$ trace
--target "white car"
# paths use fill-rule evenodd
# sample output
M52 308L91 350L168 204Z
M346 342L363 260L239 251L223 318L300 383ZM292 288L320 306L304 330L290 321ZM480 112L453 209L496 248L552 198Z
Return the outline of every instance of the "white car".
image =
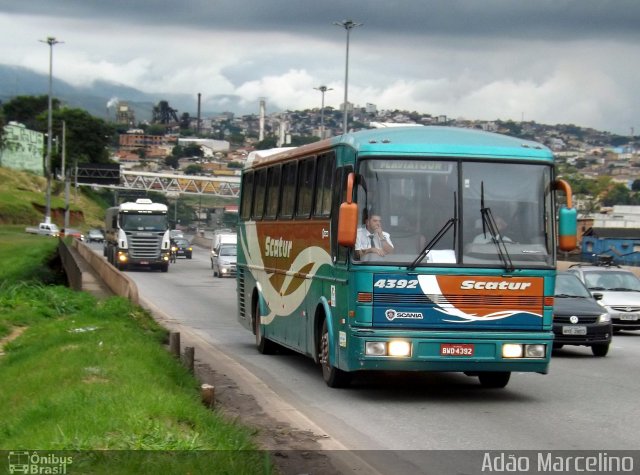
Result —
M633 272L617 266L572 265L567 272L574 273L587 287L594 297L598 294L602 296L598 301L610 314L614 332L622 330L640 330L640 279Z
M236 274L237 246L234 244L221 244L219 247L212 251L212 260L213 276L218 277L231 276Z

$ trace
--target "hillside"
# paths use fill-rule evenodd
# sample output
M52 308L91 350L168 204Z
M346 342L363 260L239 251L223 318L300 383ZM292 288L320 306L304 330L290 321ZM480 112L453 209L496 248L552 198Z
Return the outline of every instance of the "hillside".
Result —
M46 179L33 174L0 167L0 224L16 224L33 225L43 220L46 203ZM99 198L90 190L80 187L77 192L72 188L70 194L70 226L85 230L91 227L103 227L104 211L106 204L99 204ZM63 226L65 205L64 194L64 184L54 180L52 187L51 203L52 219L58 226Z

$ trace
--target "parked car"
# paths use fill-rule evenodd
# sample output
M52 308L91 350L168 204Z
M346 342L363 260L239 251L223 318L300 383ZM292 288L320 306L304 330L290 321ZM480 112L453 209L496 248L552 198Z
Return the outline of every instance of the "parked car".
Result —
M182 256L188 259L192 259L192 251L193 249L190 242L184 238L174 238L172 241L172 248L174 245L176 249L175 253L176 257Z
M222 244L212 252L212 257L213 277L221 277L235 275L236 273L237 245L233 244Z
M557 274L555 289L553 314L554 348L560 348L565 345L589 346L595 356L603 357L608 353L613 331L610 317L606 310L600 305L585 286L575 274L567 272L562 272Z
M64 237L69 236L80 240L84 242L85 238L84 234L80 231L76 229L72 228L62 228L60 231L60 237Z
M601 295L597 302L606 309L611 318L614 332L622 330L640 330L640 280L633 272L617 266L573 265L568 270L580 279L594 296Z
M87 234L87 240L89 243L94 242L100 242L100 243L104 242L104 233L99 229L90 229Z

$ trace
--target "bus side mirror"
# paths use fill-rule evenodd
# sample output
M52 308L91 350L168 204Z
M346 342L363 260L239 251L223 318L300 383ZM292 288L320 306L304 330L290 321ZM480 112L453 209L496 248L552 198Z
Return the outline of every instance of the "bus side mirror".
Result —
M339 245L351 248L355 246L357 234L358 220L358 208L357 204L352 202L353 192L353 188L355 180L355 173L351 172L347 178L346 197L346 201L340 205L338 221L338 243Z
M571 208L562 207L559 211L559 226L558 224L559 248L563 251L573 251L577 246L577 212L575 208Z
M566 192L567 207L561 207L559 211L558 228L559 249L566 252L574 250L577 246L577 210L572 207L572 193L570 185L564 180L558 179L555 184L556 189L562 189Z

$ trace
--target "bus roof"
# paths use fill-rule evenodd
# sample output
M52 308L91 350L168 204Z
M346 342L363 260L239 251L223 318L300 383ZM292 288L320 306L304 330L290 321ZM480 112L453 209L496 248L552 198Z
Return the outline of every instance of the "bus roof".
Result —
M439 126L432 126L414 127L394 127L370 129L342 135L272 155L254 164L258 165L286 159L302 153L317 153L335 146L346 146L356 149L360 155L386 155L393 154L450 157L487 157L522 159L540 159L553 160L553 155L550 149L537 142L474 129Z

